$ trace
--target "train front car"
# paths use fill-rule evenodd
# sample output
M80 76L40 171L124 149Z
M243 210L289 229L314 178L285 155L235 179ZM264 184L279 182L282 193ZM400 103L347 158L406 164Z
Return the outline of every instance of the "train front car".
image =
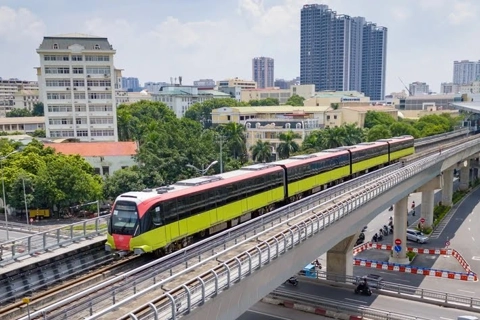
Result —
M138 235L140 222L137 203L135 201L127 200L118 200L123 197L121 196L117 198L117 199L112 210L108 227L107 241L105 245L105 250L109 251L121 256L127 254L131 249L131 241L134 236Z

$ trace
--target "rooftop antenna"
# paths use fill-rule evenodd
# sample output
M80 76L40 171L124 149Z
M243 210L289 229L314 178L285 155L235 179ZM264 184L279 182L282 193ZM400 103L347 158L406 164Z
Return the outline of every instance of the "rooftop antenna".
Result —
M170 77L170 84L173 85L173 77Z
M175 76L174 81L174 85L178 84L177 83L177 78Z
M179 80L179 84L181 87L182 83L182 76L179 76L178 78Z

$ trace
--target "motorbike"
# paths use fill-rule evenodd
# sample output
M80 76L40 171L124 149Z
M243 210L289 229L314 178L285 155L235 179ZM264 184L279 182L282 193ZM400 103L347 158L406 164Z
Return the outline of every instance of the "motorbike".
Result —
M364 284L360 284L354 289L355 294L361 294L369 296L373 295L372 294L371 288Z
M285 283L292 284L290 285L297 286L298 284L298 280L296 278L292 277L293 278L289 278Z
M383 233L385 236L389 234L389 229L387 225L384 225L383 228Z
M394 230L393 224L392 227L391 225L389 231L392 235L393 234Z
M390 206L389 211L393 211L394 207L392 206L394 205Z

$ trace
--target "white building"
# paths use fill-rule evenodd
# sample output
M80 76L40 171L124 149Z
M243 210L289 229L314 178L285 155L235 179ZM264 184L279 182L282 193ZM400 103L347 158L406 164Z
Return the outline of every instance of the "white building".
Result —
M37 102L38 102L38 81L29 81L16 79L4 79L0 78L0 117L5 117L7 112L11 111L12 108L24 108L32 110L28 108ZM19 104L19 101L25 99L25 101Z
M418 81L409 84L409 90L411 95L414 96L425 95L430 93L429 86L427 83L423 82L418 82Z
M121 92L117 92L117 106L121 104L130 104L145 100L146 101L152 101L152 96L147 90L143 90L140 92L127 92L123 91Z
M167 86L171 85L165 82L146 82L144 85L144 89L151 93L158 93L163 86Z
M21 109L26 109L30 111L33 111L34 105L39 102L39 90L21 90L14 94L14 102L12 108Z
M40 65L37 69L40 91L40 99L45 105L45 121L47 137L56 138L77 138L82 141L117 141L118 137L116 113L116 89L121 88L121 70L115 69L114 64L114 56L116 52L106 38L79 34L68 34L50 37L44 37L43 41L37 51L40 57Z
M441 83L440 94L455 94L460 92L460 86L459 84L455 84L452 82L448 82L450 83Z
M454 61L453 84L469 84L478 79L480 75L480 61L475 61L464 60L460 61Z
M160 91L156 93L152 93L152 100L165 103L176 115L179 118L183 117L185 113L190 107L192 105L196 103L201 103L209 99L222 98L230 98L230 95L216 90L198 90L198 88L193 86L185 86L176 85L172 86L163 86Z
M49 143L45 145L54 149L58 152L67 155L79 155L85 159L94 169L96 173L105 176L110 175L114 172L123 168L132 166L136 164L134 157L137 153L137 144L134 142L114 142L76 143L62 142L64 143Z

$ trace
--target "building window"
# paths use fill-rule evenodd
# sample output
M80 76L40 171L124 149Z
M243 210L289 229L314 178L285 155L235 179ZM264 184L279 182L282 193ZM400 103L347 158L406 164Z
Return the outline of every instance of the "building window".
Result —
M87 123L87 119L85 118L76 118L76 120L75 120L77 125L85 124Z
M100 50L100 46L97 44L95 44L94 47L95 50Z
M110 93L89 93L88 96L88 98L93 100L96 99L112 99L112 94Z
M54 43L53 45L53 49L59 49L59 47L57 43Z
M88 80L87 82L87 86L90 87L111 87L111 80Z
M78 99L82 100L80 99L85 99L86 97L85 93L74 93L74 99Z
M112 136L114 135L114 131L112 128L111 130L107 129L105 130L93 130L91 131L91 135L92 137L97 136L97 137L106 136Z
M94 118L90 118L90 124L113 124L113 118L109 117L98 117L100 118L95 117Z
M94 173L100 175L100 168L94 168Z
M82 61L83 59L82 55L72 55L72 61Z
M86 106L82 106L78 105L76 106L75 107L75 111L78 112L86 112Z
M74 74L83 74L84 72L84 71L83 67L73 67L72 72Z
M110 68L108 67L92 67L88 68L88 66L86 72L88 74L105 74L109 75L110 73Z
M76 87L84 87L85 85L85 81L83 80L73 80L73 86Z
M111 112L113 109L111 105L110 106L106 105L97 105L93 106L89 106L89 112Z
M78 130L77 132L77 136L80 137L87 137L88 135L88 131L86 130Z
M86 57L85 55L85 60L88 61L103 61L108 62L109 60L109 56L103 56L91 55L87 55Z
M334 115L334 119L337 119L337 115Z
M45 73L48 74L69 74L70 72L70 68L68 67L46 67L45 69Z
M70 86L70 80L46 80L46 86L49 87L66 87Z
M109 167L107 166L102 166L102 169L103 175L109 175Z
M71 94L69 93L47 93L47 99L50 100L64 100L71 99Z
M71 106L48 106L48 112L71 112L72 110Z

